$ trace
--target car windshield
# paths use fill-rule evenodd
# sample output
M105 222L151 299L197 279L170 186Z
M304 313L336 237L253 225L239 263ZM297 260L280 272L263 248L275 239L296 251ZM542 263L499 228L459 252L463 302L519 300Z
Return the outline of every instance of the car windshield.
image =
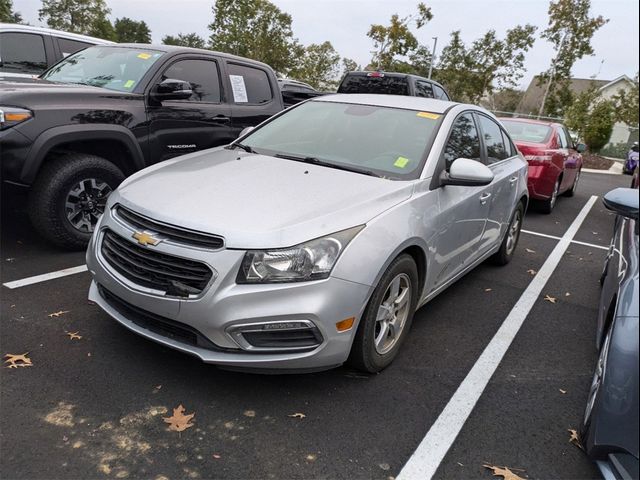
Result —
M293 160L305 161L400 180L419 178L426 157L425 152L429 149L441 119L442 114L396 108L325 101L311 101L289 110L253 132L242 141L243 146L260 153L278 156L289 156Z
M542 124L517 121L501 120L503 125L514 141L528 142L533 143L546 143L551 134L551 127Z
M164 54L160 51L136 48L114 47L94 46L69 56L44 73L41 78L55 82L85 84L123 92L132 91L154 62Z

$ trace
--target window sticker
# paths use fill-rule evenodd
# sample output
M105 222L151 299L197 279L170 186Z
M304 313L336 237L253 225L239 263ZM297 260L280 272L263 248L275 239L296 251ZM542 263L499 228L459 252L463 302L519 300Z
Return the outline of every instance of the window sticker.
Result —
M394 166L400 168L405 168L408 164L411 161L408 158L400 156L401 157L398 157L394 163Z
M441 117L440 116L439 114L435 114L430 112L418 112L417 115L418 117L432 119L432 120L436 120Z
M135 81L133 80L127 80L124 84L124 88L126 88L128 89L133 87L135 83Z
M148 53L141 53L137 55L138 58L146 60L152 57L152 55Z
M248 98L246 88L243 76L239 75L228 75L231 83L234 101L236 103L248 103Z

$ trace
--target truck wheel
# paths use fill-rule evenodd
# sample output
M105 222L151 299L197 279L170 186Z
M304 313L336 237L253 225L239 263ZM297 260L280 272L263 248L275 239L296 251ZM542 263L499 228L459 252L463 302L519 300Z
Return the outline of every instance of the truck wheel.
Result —
M123 173L113 164L103 158L88 154L72 153L57 158L45 164L32 187L29 202L29 213L34 228L44 237L56 245L71 249L81 249L86 247L99 217L104 211L107 198L124 178Z
M356 334L349 359L349 363L361 370L371 373L380 371L390 364L396 356L403 341L409 331L419 296L417 267L411 256L404 254L395 259L383 275L374 291L364 312Z

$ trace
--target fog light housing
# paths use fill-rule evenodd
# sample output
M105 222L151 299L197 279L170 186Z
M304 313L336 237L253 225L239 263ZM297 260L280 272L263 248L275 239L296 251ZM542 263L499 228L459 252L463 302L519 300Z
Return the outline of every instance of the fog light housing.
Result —
M243 349L248 351L263 352L294 351L302 351L314 349L322 343L323 338L319 330L314 323L308 320L284 320L280 321L259 322L234 325L228 328L227 332L236 343Z

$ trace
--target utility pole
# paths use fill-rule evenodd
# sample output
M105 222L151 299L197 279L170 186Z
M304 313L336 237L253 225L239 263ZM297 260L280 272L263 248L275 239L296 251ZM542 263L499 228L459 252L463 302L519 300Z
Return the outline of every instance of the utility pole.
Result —
M540 118L544 112L544 108L549 94L550 90L552 84L555 79L556 71L556 67L558 58L562 52L564 45L566 39L569 32L567 30L564 34L559 46L558 51L553 61L549 80L546 87L539 109L538 116L537 118L540 119Z
M432 55L429 68L428 77L430 80L432 75L433 66L435 59L436 49L437 45L438 37L432 37L434 41L432 53Z

